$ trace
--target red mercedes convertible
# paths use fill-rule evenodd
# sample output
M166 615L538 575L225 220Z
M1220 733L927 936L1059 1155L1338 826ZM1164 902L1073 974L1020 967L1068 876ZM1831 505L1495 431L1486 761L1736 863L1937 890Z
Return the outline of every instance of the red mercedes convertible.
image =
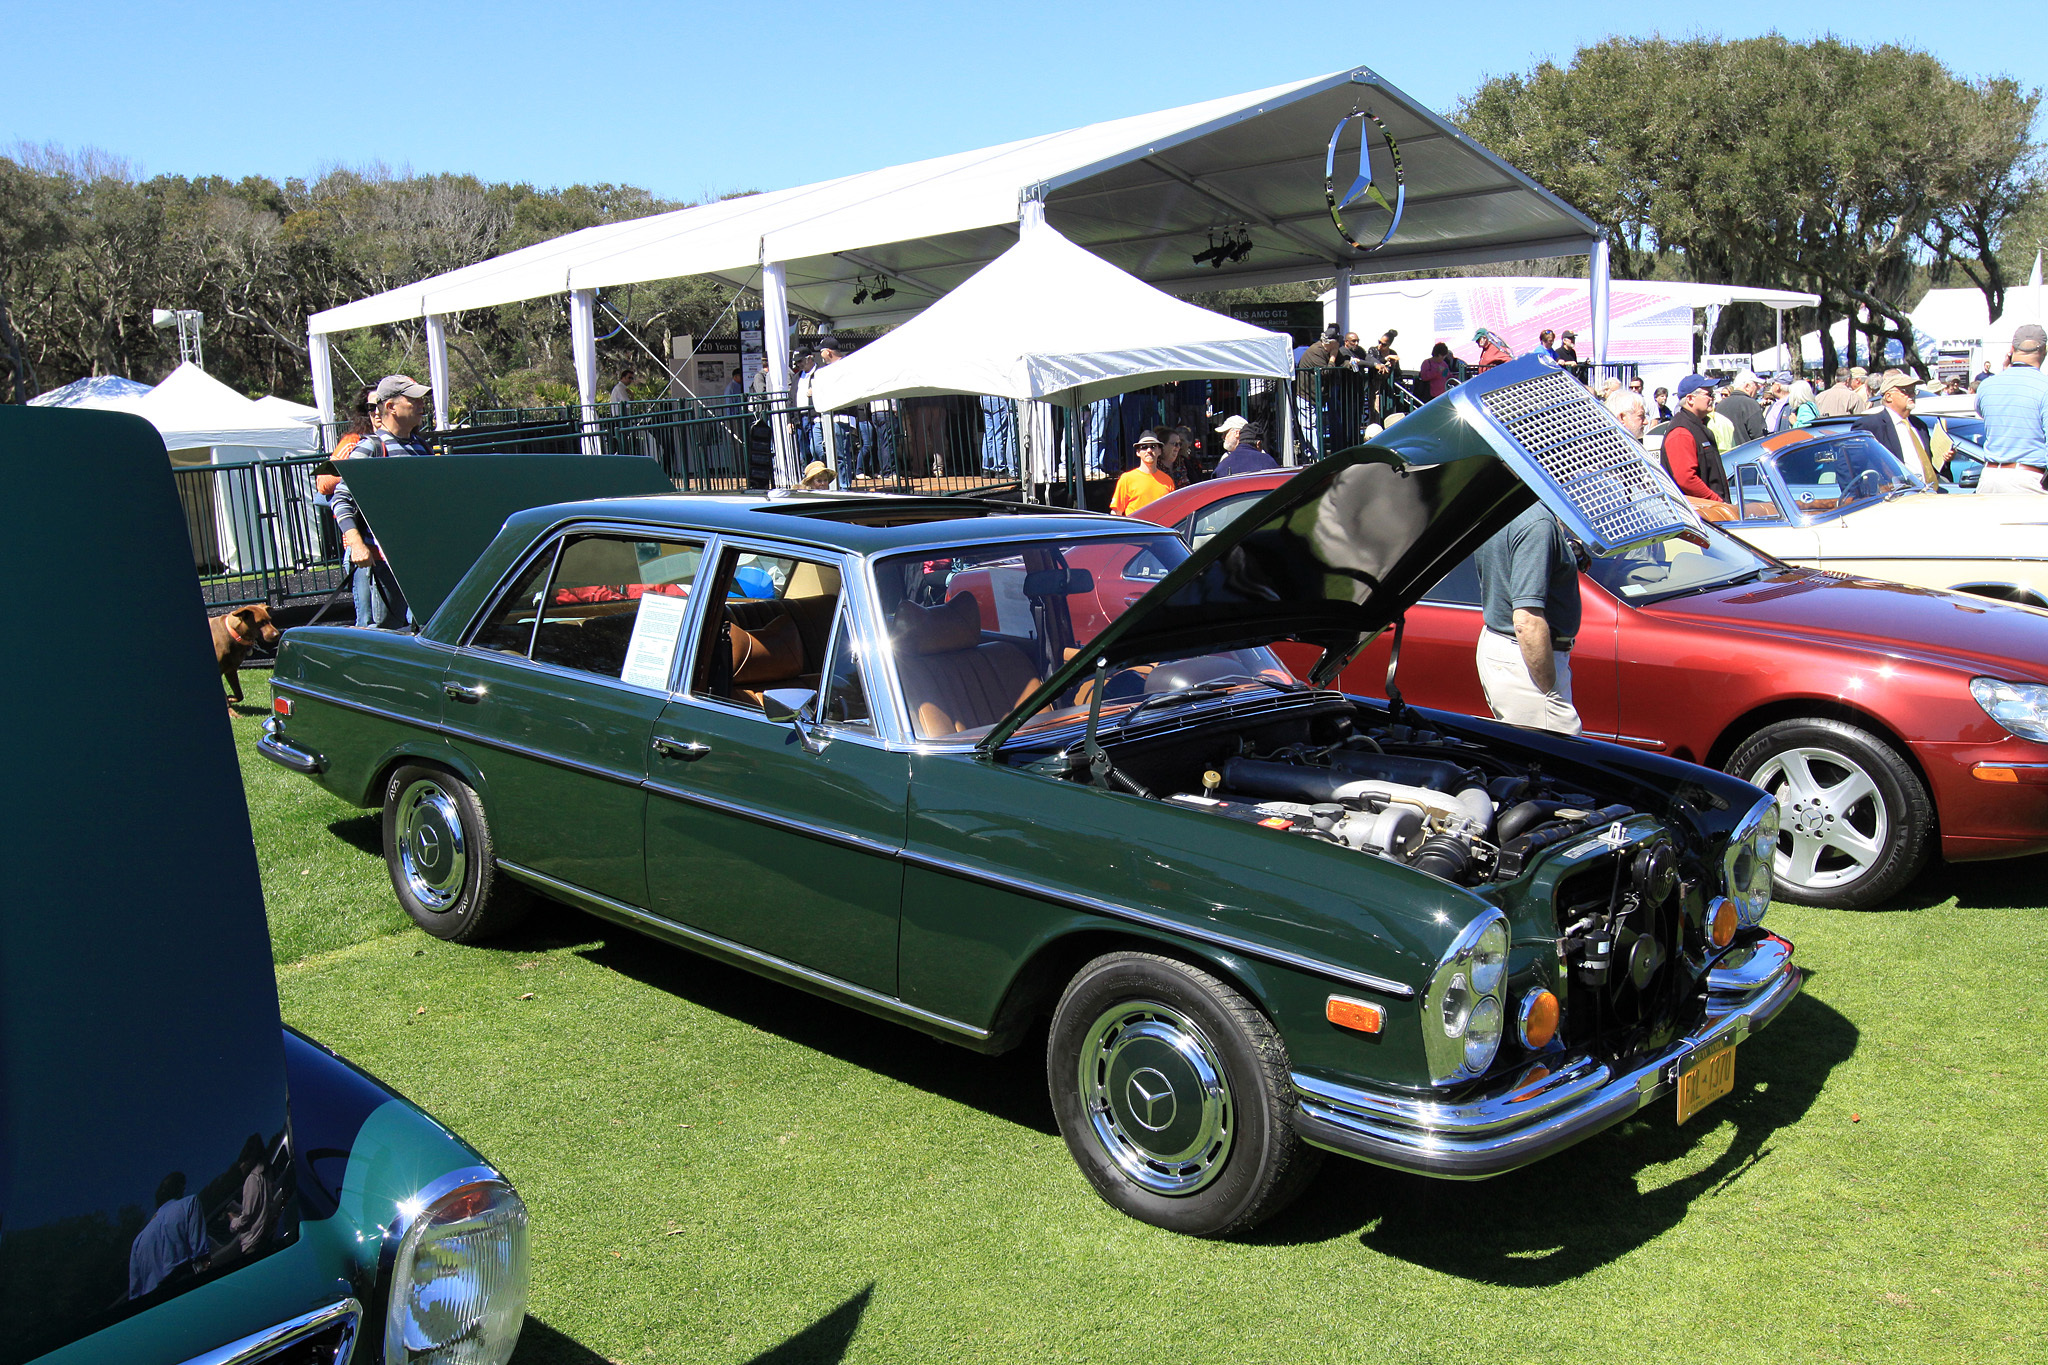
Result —
M1583 619L1571 658L1575 698L1587 735L1723 768L1778 796L1782 822L1775 878L1780 899L1821 906L1864 909L1892 897L1936 854L1956 862L2048 852L2048 613L1987 599L1786 566L1709 525L1705 546L1674 541L1595 561L1582 578ZM1481 621L1476 570L1467 561L1407 615L1396 686L1410 704L1488 716L1473 658ZM1139 513L1198 545L1286 478L1283 472L1201 482L1160 499ZM1392 632L1362 652L1341 675L1349 693L1385 696Z

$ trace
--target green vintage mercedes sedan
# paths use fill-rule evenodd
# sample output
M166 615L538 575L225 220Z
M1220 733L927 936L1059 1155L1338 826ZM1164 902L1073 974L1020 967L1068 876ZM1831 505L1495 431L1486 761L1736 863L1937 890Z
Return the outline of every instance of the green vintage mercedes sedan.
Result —
M833 494L673 495L646 460L485 456L378 462L350 479L420 623L415 633L312 627L285 635L264 753L353 803L379 808L396 897L430 934L473 942L500 930L537 894L987 1053L1018 1046L1048 1015L1047 1076L1057 1120L1078 1165L1107 1202L1140 1220L1202 1236L1244 1231L1300 1192L1325 1149L1424 1175L1477 1179L1533 1162L1674 1094L1677 1123L1734 1086L1736 1046L1797 994L1791 946L1758 926L1769 899L1776 805L1744 782L1673 760L1330 691L1340 666L1539 492L1574 532L1601 553L1690 530L1689 516L1591 396L1548 362L1531 358L1458 388L1365 447L1309 467L1196 552L1149 523L989 501ZM1267 648L1283 638L1320 646L1323 664L1299 684Z

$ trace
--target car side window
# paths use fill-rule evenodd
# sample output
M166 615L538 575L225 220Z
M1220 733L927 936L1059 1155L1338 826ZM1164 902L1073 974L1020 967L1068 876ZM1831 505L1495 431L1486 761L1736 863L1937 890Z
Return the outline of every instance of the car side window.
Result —
M538 558L499 601L476 631L471 641L473 647L525 657L530 648L548 578L553 568L559 547L555 545Z
M1741 520L1782 520L1782 514L1776 503L1759 467L1753 463L1743 463L1736 468L1736 502Z
M1423 600L1431 603L1467 606L1481 605L1480 587L1475 557L1461 562L1425 593Z
M1216 534L1253 506L1269 489L1224 499L1203 508L1193 516L1187 534L1190 549L1198 549Z
M843 609L839 613L832 648L831 662L825 673L825 682L818 713L823 722L872 733L874 725L862 674L858 642L851 613Z
M624 680L665 691L687 613L687 601L698 571L702 547L694 542L637 540L628 536L591 535L566 537L555 560L553 574L536 600L537 616L528 653L533 661Z
M731 548L721 556L715 577L706 580L708 590L716 593L716 610L706 611L705 631L693 670L692 693L758 709L764 692L788 687L819 691L841 595L841 573L835 564Z

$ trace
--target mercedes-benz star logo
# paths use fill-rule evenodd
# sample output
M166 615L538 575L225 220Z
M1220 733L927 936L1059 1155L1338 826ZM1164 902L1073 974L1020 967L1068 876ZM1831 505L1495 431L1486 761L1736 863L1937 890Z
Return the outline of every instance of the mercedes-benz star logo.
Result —
M437 861L440 839L439 832L429 825L422 825L416 832L415 841L417 857L421 863L431 865Z
M1127 1102L1134 1121L1149 1131L1157 1132L1168 1126L1174 1119L1177 1109L1177 1101L1171 1084L1163 1074L1153 1068L1144 1068L1132 1073L1127 1083Z

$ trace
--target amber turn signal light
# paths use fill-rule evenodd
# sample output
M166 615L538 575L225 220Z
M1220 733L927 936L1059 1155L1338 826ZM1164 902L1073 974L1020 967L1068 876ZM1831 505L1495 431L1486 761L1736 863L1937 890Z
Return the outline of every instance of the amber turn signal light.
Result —
M289 717L292 713L292 702L290 698L280 696L273 699L273 710L276 715L283 717Z
M1518 1013L1518 1029L1523 1046L1531 1050L1542 1050L1555 1037L1560 1019L1560 1003L1551 991L1540 989L1523 996Z
M1340 1027L1365 1033L1376 1034L1382 1030L1386 1014L1381 1007L1361 1000L1338 996L1330 996L1326 1006L1326 1018L1332 1023Z
M1717 948L1725 948L1733 941L1739 922L1739 914L1733 901L1726 898L1716 898L1711 907L1710 935L1713 946Z

